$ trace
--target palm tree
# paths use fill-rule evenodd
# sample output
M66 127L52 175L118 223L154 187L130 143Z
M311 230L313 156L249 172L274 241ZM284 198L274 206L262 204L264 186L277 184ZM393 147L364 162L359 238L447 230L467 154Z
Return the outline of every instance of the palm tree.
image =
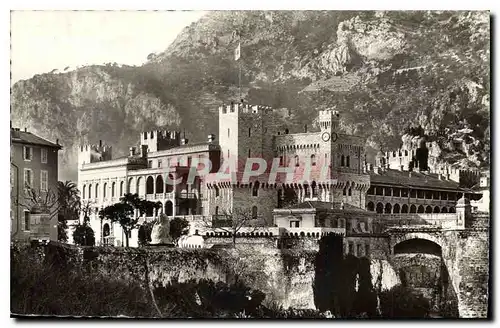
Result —
M58 240L63 241L67 241L66 228L67 230L67 220L76 220L79 218L81 207L81 202L77 186L74 182L68 181L63 182L59 180L57 186L58 210Z

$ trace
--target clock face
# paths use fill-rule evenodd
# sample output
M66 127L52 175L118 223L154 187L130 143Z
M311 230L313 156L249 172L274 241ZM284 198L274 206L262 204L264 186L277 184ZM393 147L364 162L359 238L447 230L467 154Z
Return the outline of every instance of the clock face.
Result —
M330 134L326 132L325 131L322 135L322 139L325 143L326 142L330 140Z

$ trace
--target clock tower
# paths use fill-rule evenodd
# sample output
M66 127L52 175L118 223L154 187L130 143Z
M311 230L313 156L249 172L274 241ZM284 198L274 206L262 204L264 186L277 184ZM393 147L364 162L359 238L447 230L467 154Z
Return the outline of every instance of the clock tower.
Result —
M334 146L337 141L339 137L338 133L339 125L339 112L333 109L327 109L319 111L319 123L320 127L321 143L320 148L325 164L332 168L336 161L332 158Z

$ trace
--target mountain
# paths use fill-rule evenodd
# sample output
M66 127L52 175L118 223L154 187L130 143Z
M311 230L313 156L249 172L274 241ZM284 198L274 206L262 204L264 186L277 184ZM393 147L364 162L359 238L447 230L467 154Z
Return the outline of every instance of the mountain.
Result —
M96 143L101 139L112 146L114 155L125 155L129 146L137 143L141 131L155 128L184 130L191 141L204 141L207 134L217 132L217 109L220 104L239 100L238 75L241 67L241 95L248 102L289 109L289 126L309 125L314 128L317 109L334 106L342 113L341 130L366 137L369 159L378 152L398 148L408 136L418 135L434 142L441 158L465 168L472 167L484 169L489 168L490 136L490 17L488 12L439 12L251 11L233 12L211 12L184 29L164 52L148 54L145 65L135 67L112 64L85 67L65 73L51 72L18 82L11 88L11 116L14 125L27 128L51 140L58 138L65 148L61 160L60 179L76 179L77 144ZM241 43L241 60L234 61L234 48Z

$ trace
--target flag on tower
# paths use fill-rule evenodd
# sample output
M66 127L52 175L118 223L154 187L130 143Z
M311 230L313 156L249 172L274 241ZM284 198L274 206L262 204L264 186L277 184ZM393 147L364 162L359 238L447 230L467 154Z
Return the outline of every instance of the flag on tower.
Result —
M241 46L239 42L238 45L235 50L235 61L239 60L241 52Z

